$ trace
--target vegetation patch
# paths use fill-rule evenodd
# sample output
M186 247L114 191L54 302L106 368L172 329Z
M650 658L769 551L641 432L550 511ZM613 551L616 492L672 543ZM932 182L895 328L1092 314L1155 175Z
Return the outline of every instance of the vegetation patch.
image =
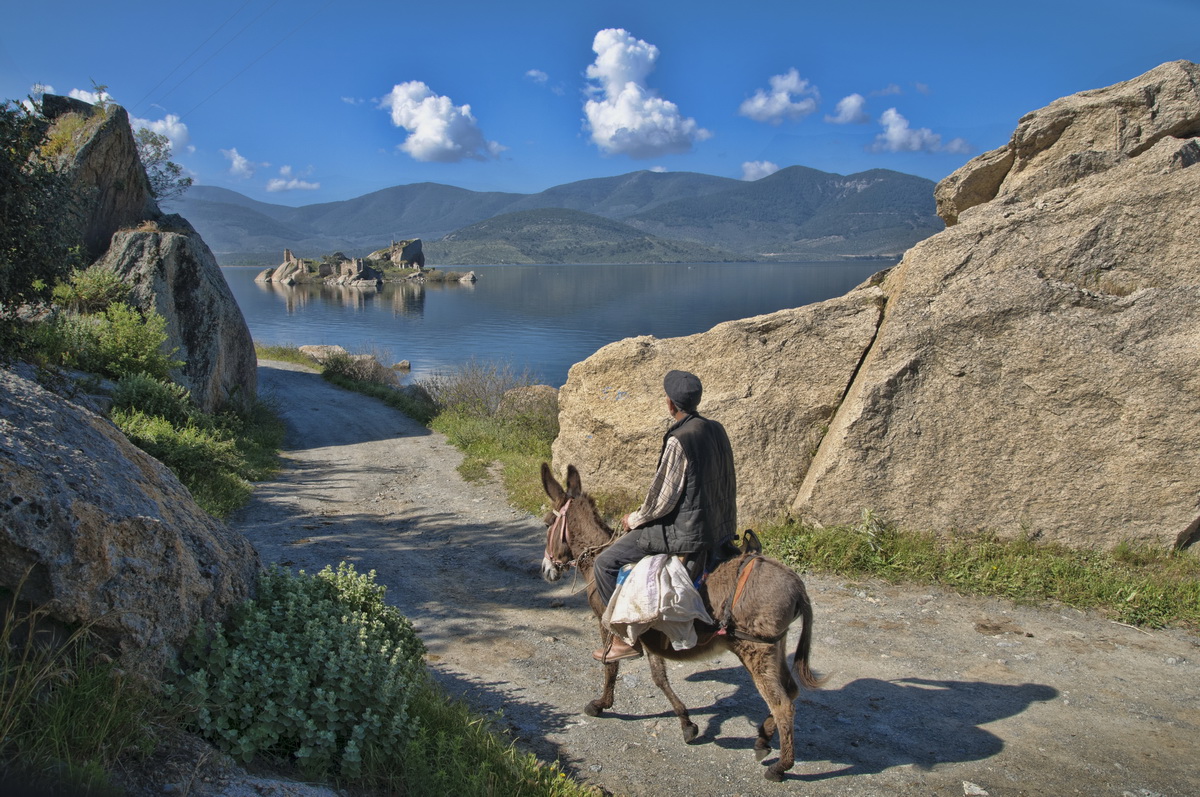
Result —
M991 535L964 535L946 538L931 534L900 531L867 511L855 525L818 528L789 521L764 528L761 533L768 553L797 569L857 578L877 578L894 583L937 584L963 593L1007 598L1022 603L1056 602L1081 609L1102 611L1113 619L1127 624L1155 628L1176 625L1200 629L1200 558L1192 551L1164 551L1142 544L1125 543L1110 551L1085 551L1039 542L1032 535L1007 540Z

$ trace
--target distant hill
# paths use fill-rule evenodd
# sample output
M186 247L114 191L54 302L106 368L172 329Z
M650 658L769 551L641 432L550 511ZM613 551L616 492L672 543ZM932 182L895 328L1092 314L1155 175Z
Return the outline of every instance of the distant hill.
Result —
M897 255L944 226L935 213L932 181L888 170L876 170L845 176L792 166L753 183L690 172L663 173L644 171L565 184L534 194L476 192L432 182L386 188L351 200L292 207L260 202L221 187L194 186L168 209L188 217L223 263L278 263L285 248L308 258L339 250L356 257L386 245L392 240L422 237L430 264L462 265L496 263L507 257L531 258L511 262L658 262L678 260L672 253L697 252L696 260L812 259ZM489 219L545 209L574 210L602 220L619 221L638 231L639 245L624 237L633 234L570 216L517 217L504 220L505 232L490 243L511 249L489 249L486 237L498 235L498 228L467 229ZM623 250L601 255L596 247L609 240L622 242ZM571 229L584 237L572 241Z
M691 242L662 239L626 224L577 210L557 208L542 208L499 215L466 227L439 240L423 245L427 263L453 265L531 263L648 263L671 262L727 262L745 259L738 254Z

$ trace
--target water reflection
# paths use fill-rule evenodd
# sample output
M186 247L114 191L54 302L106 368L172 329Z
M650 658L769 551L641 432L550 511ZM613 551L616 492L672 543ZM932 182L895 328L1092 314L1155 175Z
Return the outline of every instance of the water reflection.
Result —
M411 378L418 379L476 358L502 362L556 387L564 383L568 369L608 343L632 336L676 337L704 331L721 322L763 314L839 296L891 262L619 265L472 266L479 282L402 282L365 289L321 284L289 286L252 282L261 268L231 267L223 270L257 343L282 345L337 344L352 349L371 346L412 362Z

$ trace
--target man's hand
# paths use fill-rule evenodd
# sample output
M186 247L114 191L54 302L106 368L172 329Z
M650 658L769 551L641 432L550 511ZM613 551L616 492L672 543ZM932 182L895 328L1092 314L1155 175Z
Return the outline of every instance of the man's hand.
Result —
M626 515L621 518L621 523L623 531L627 532L631 530L629 523L629 519L630 515Z

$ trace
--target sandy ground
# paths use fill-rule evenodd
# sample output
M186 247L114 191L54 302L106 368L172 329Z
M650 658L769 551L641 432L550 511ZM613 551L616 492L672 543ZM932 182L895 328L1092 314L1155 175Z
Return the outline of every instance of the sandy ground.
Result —
M252 541L264 559L313 572L346 559L362 571L375 570L391 601L413 620L429 649L428 662L444 686L513 732L523 746L612 793L640 795L1094 795L1188 797L1200 792L1200 637L1177 631L1142 631L1069 609L1027 608L930 589L807 577L816 612L813 666L829 677L824 689L803 693L796 710L797 764L782 784L767 783L752 751L754 730L766 708L737 660L728 652L709 661L670 666L671 680L702 732L696 744L684 744L668 703L652 684L644 660L624 665L612 714L588 718L580 710L599 690L601 670L589 656L597 638L595 623L570 578L550 586L537 575L546 530L539 519L509 508L497 484L466 484L454 470L462 458L443 438L374 400L339 390L298 366L260 362L260 389L276 398L290 428L283 470L276 481L257 486L252 503L229 521Z

